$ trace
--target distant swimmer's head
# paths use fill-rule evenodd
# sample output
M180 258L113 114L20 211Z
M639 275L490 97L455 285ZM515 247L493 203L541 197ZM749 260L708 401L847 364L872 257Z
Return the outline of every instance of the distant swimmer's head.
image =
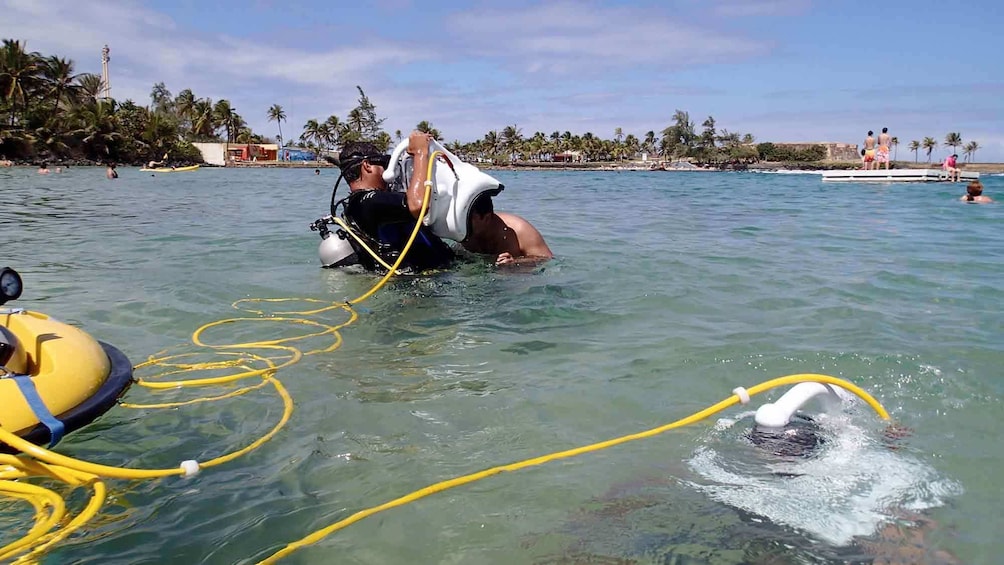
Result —
M882 133L888 133L888 129L887 127L883 127L882 129Z
M390 156L380 151L373 143L361 142L354 142L346 145L339 154L339 165L342 176L349 184L352 189L366 189L370 188L385 189L387 185L382 176L383 171L389 166Z
M867 133L868 136L873 136L873 131L871 130L870 129Z

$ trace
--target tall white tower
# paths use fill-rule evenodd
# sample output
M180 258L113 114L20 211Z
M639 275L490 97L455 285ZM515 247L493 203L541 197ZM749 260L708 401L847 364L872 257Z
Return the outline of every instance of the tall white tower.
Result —
M102 83L101 98L105 99L110 98L110 82L109 73L110 49L106 43L101 52L102 54Z

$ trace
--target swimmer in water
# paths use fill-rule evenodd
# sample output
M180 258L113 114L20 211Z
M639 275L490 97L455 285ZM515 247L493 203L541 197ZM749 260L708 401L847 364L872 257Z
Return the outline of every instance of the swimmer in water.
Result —
M961 201L980 203L990 203L994 201L990 197L982 195L983 187L981 183L978 180L970 182L967 186L967 194L961 197Z

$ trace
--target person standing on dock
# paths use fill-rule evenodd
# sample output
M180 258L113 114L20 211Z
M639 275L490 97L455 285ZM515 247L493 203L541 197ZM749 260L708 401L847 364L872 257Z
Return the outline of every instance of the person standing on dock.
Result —
M884 168L888 171L890 164L890 143L891 137L888 133L888 128L884 127L881 134L878 137L878 149L876 154L875 167L876 171L879 167L879 165L884 163Z
M876 142L873 131L869 130L866 138L864 142L865 155L864 156L865 170L872 170L875 159L875 144Z

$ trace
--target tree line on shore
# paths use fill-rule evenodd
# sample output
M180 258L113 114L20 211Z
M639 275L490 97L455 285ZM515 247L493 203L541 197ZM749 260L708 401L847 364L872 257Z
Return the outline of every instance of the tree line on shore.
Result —
M515 124L487 132L482 138L469 142L452 141L445 144L448 149L466 159L499 164L518 162L545 162L558 160L613 161L639 158L643 153L654 159L687 159L706 164L751 163L759 160L808 162L822 160L826 154L825 148L817 145L800 148L764 143L756 144L754 136L717 128L717 121L710 115L702 124L700 133L686 111L676 110L671 124L658 133L651 129L641 138L631 134L624 135L622 128L615 128L613 139L604 139L590 132L579 135L570 131L536 132L528 136ZM393 138L379 128L384 120L376 117L375 108L357 85L360 95L358 106L343 120L333 114L325 120L310 119L304 126L298 141L304 146L319 152L333 151L349 142L369 141L385 152L395 140L400 141L404 135L401 130L396 130ZM277 122L282 137L281 126L286 117L281 105L275 104L268 110L268 120ZM414 129L428 133L437 139L444 139L442 132L424 119Z
M962 146L964 159L966 162L970 162L975 156L976 151L981 148L977 141L972 141L964 144L960 132L951 132L946 135L943 145L946 147L952 147L953 153L957 154L958 148ZM919 162L919 151L922 149L926 151L927 161L929 164L932 160L932 151L938 147L937 141L932 137L925 137L922 141L914 140L910 141L907 148L915 154L915 162Z
M99 75L75 72L73 60L27 51L25 41L4 39L0 55L0 157L24 160L82 161L142 163L168 155L171 162L198 162L203 159L192 142L268 143L274 140L254 132L228 99L213 100L196 96L190 88L173 95L162 81L152 87L149 106L102 97L104 85ZM449 149L467 159L494 163L566 161L613 161L638 158L644 154L653 159L684 159L708 165L746 164L758 161L814 162L826 158L826 149L820 145L797 146L757 142L752 134L721 129L714 117L708 115L699 128L686 111L676 110L668 126L658 132L650 130L641 138L616 127L610 140L588 132L581 135L567 131L525 133L515 124L487 132L482 138L468 142L453 141L446 144ZM351 141L369 141L385 152L405 135L398 129L392 136L381 128L384 122L361 87L357 86L359 101L344 119L336 115L307 120L295 142L318 153L335 151ZM287 120L283 107L276 103L266 110L266 118L278 126L277 142L283 145L282 123ZM947 134L944 146L963 147L967 161L980 148L976 141L963 145L960 133ZM937 142L929 137L909 144L911 152L926 149L929 162ZM415 128L442 140L444 135L428 121L420 121Z

